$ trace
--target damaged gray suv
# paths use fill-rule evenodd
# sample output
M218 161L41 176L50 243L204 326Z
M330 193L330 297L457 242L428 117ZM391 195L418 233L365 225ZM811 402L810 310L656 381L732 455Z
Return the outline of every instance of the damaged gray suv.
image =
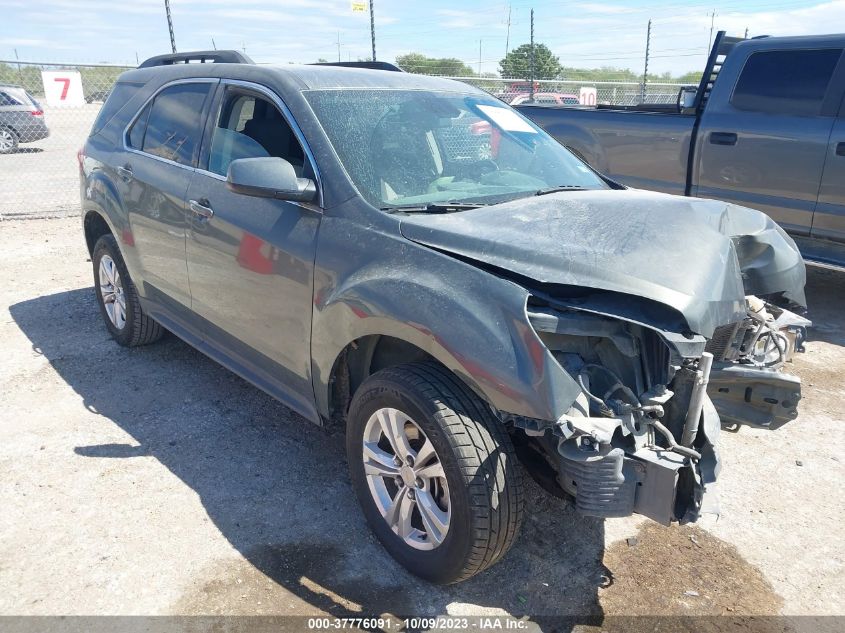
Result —
M571 496L578 511L597 518L642 514L660 522L691 521L716 507L713 490L720 467L717 446L720 423L774 428L794 418L801 391L798 379L781 370L804 337L804 264L792 240L761 212L725 203L630 190L597 174L528 120L495 98L459 82L408 74L389 67L259 66L236 52L218 51L156 57L120 76L80 154L83 224L104 324L120 345L153 343L167 329L319 425L342 425L351 481L369 525L390 553L413 573L441 584L465 579L497 562L515 541L523 513L522 471L554 494Z

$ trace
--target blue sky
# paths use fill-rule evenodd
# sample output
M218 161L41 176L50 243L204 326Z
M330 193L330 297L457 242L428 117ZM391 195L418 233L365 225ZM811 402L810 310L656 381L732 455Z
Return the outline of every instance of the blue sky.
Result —
M392 61L399 54L415 51L432 56L459 58L479 68L479 42L481 71L495 72L506 48L510 7L510 47L529 41L529 8L535 8L535 40L548 44L564 65L580 67L610 66L642 69L647 20L653 18L651 72L699 70L706 60L712 9L716 10L715 27L741 36L747 26L751 36L763 34L782 35L845 32L845 0L822 2L790 0L727 0L720 2L632 0L615 2L530 0L446 1L375 0L377 53L379 58ZM311 62L321 58L337 60L339 37L341 59L370 58L369 15L351 13L349 0L170 0L179 50L209 49L213 38L218 48L242 48L258 62ZM135 59L170 51L163 0L134 0L130 2L95 0L2 0L0 31L0 59L14 59L15 49L22 60L46 61L135 63Z

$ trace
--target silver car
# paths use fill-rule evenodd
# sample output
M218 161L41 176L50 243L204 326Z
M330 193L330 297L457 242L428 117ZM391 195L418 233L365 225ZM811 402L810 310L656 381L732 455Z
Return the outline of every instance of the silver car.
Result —
M44 139L49 136L49 130L45 122L43 109L37 100L21 86L0 83L0 154L8 154L17 151L18 145L22 143L29 143Z

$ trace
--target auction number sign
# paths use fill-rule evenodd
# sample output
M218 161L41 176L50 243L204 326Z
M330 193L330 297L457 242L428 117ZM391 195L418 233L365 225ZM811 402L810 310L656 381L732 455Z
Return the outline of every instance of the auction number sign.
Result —
M597 89L594 87L581 87L579 95L579 104L587 106L595 106L597 102Z
M69 106L74 107L84 105L85 102L80 72L76 71L42 71L42 81L47 104L54 107Z

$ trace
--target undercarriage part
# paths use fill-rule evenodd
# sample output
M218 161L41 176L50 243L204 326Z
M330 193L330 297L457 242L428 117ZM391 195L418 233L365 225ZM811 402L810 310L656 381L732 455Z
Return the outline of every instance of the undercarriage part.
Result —
M560 466L561 485L575 496L576 509L583 515L601 517L621 517L628 516L633 513L637 479L631 467L627 468L628 472L622 473L625 464L624 451L620 448L614 448L607 444L598 446L586 441L579 443L574 439L560 442L558 450L561 455Z
M699 423L702 411L711 369L713 361L713 355L705 351L701 357L698 368L695 373L695 381L685 421L683 433L681 440L681 445L687 447L691 447L697 435Z
M663 435L666 440L668 445L668 449L680 455L685 456L697 461L701 458L701 454L687 446L677 444L671 432L663 424L655 420L651 422L652 427ZM698 424L696 420L696 425L695 429L696 435L698 430Z
M706 393L713 356L704 351L705 341L692 333L677 335L606 315L583 313L571 305L564 311L532 306L529 316L537 333L560 365L575 381L582 390L567 412L554 422L509 418L515 429L523 429L526 444L536 451L523 457L548 486L548 466L556 470L558 487L575 497L575 508L582 514L599 517L619 517L638 512L667 525L671 520L694 520L704 507L716 508L711 495L718 465L714 442L719 429L719 418ZM527 459L542 455L542 461Z
M797 406L801 396L801 383L798 377L778 371L729 363L720 363L715 366L711 373L708 393L724 424L744 424L762 428L775 429L798 417Z
M634 511L665 525L669 525L672 520L683 518L683 515L676 517L676 510L679 482L682 470L692 468L682 456L652 448L647 448L636 452L633 456L640 474L635 502Z
M754 296L748 296L746 300L747 310L747 317L742 321L717 327L712 338L707 342L706 350L713 354L715 361L733 361L758 367L779 368L791 359L795 352L803 352L803 342L806 337L806 328L812 325L810 321L790 311L766 302Z

